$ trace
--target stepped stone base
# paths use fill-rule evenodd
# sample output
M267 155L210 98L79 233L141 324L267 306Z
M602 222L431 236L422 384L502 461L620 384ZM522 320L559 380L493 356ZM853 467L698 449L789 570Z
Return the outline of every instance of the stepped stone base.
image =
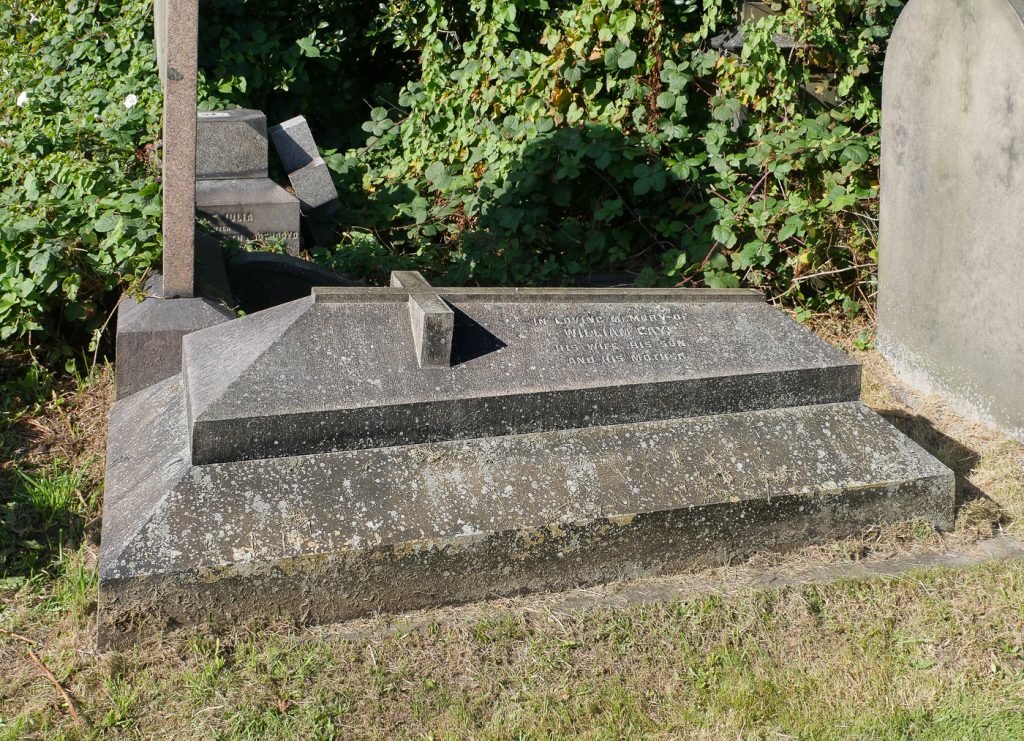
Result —
M101 563L100 646L126 645L155 628L198 623L214 629L281 619L303 624L341 621L381 611L400 611L547 590L558 590L727 561L760 550L782 550L851 534L871 525L923 517L943 529L953 525L954 474L858 401L442 442L191 466L187 417L180 374L117 403L111 415Z

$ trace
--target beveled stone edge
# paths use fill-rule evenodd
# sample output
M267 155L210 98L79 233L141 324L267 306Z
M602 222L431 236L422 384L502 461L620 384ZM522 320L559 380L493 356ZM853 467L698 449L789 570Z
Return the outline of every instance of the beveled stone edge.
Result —
M654 289L646 288L502 288L480 287L456 288L434 287L430 290L446 300L463 301L492 301L496 303L548 303L568 302L592 304L642 302L657 301L663 303L766 303L764 295L755 289L717 289L695 288ZM312 289L315 303L373 303L388 302L401 303L407 301L407 294L385 287L364 288L360 287L346 288L325 287Z

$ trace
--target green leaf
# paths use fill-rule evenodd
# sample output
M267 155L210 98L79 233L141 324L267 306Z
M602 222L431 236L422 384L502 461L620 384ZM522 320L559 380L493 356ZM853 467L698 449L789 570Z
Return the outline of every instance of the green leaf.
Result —
M656 101L659 108L666 109L670 109L674 107L676 103L676 96L669 92L662 92L659 96L658 94Z
M870 152L862 145L856 143L845 148L843 152L843 158L848 161L858 164L864 164L870 159Z
M723 289L739 288L740 284L739 278L734 274L722 271L706 271L704 274L704 281L709 288Z
M793 237L798 232L798 226L794 223L787 222L778 232L777 239L780 242L784 242Z
M93 227L97 232L104 233L108 233L112 231L118 226L121 221L120 215L114 212L107 211L103 214L94 222Z
M727 248L732 248L737 244L738 238L731 228L720 223L715 225L712 231L712 238L721 245Z
M630 49L627 49L618 56L617 63L618 68L624 70L632 68L635 64L637 60L636 52Z

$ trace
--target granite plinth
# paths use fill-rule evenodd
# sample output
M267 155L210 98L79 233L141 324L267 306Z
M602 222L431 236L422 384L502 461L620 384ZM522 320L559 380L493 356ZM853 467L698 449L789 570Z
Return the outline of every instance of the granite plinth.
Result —
M189 428L181 375L114 404L111 417L100 574L100 645L122 645L166 626L201 624L216 629L281 620L309 624L543 590L557 590L670 571L697 564L726 562L758 550L780 550L855 533L871 525L924 517L942 529L953 525L954 474L858 402L787 408L469 440L195 466L189 464Z
M199 218L206 220L218 236L237 240L242 243L266 241L272 239L285 241L289 254L297 255L300 250L301 211L298 199L269 179L201 180L196 185L196 211Z
M264 252L238 252L232 255L226 269L232 293L245 313L250 314L310 296L314 287L333 286L337 287L353 285L351 281L317 264L291 256Z
M1020 0L913 0L904 8L888 45L883 85L878 307L878 347L900 377L922 392L941 394L963 415L991 424L1024 442L1024 261L1021 257L1024 228L1024 45L1024 2Z
M635 422L778 407L858 400L861 367L749 291L622 289L431 289L424 284L408 288L315 289L314 295L185 339L183 377L187 393L192 459L197 464ZM302 378L299 386L285 381Z
M150 386L180 373L182 357L182 338L189 333L235 319L235 313L225 304L203 298L164 299L160 275L156 275L147 285L147 297L142 302L127 297L119 304L116 333L116 394L119 399L136 393Z
M204 111L198 113L196 177L201 180L223 179L268 178L268 138L266 117L262 112L248 109L235 109L224 111Z

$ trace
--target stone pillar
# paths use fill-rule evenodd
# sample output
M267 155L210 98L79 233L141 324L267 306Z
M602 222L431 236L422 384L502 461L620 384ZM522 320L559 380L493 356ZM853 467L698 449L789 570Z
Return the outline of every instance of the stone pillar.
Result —
M160 72L164 96L163 141L163 233L164 237L163 294L166 298L194 296L195 250L195 209L198 49L199 0L155 0L155 20Z
M964 415L998 426L1016 438L1024 440L1024 0L911 0L902 14L891 39L884 72L881 191L880 266L878 301L878 346L900 376L923 392L943 394Z

